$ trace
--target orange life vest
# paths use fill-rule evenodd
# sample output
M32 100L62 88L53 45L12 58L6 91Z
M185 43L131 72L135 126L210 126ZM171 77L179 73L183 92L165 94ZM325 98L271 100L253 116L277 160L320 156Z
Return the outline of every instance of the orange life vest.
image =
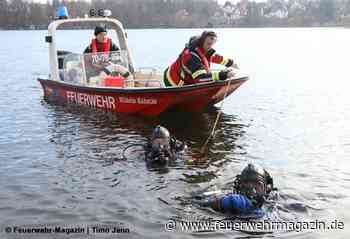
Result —
M112 43L111 38L107 38L104 42L103 44L103 48L102 50L97 47L101 44L99 43L98 42L96 38L95 38L93 39L92 40L91 45L92 53L102 52L106 53L110 52L111 45Z

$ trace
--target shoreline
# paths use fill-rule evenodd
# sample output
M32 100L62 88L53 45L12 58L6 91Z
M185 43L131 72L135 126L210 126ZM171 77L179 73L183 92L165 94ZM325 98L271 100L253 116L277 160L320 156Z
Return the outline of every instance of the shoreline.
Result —
M124 29L131 30L138 30L145 29L150 30L155 29L160 30L165 29L163 30L182 29L262 29L266 28L270 29L279 28L283 29L302 28L311 28L309 29L318 28L350 28L350 25L332 25L328 26L238 26L240 27L234 26L225 26L203 27L133 27L127 28L127 27ZM27 28L0 28L0 31L38 31L47 30L47 27L42 27L33 29ZM59 29L62 30L91 30L91 28L87 28L85 29Z

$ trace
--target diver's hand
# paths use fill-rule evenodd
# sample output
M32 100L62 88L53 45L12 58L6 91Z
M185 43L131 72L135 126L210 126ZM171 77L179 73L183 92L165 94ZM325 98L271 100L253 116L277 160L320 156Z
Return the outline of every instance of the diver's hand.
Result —
M209 201L208 200L192 199L192 201L191 199L192 203L198 205L202 207L210 207L211 205Z

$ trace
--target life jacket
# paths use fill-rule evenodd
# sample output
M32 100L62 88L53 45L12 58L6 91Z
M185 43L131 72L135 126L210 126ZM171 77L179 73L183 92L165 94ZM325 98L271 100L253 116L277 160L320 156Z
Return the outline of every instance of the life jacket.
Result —
M92 39L90 47L91 47L91 54L88 54L86 60L88 68L95 68L94 64L97 64L102 63L108 61L109 57L110 50L112 42L111 38L106 38L104 42L103 43L99 43L95 37L94 39Z
M190 84L197 83L196 79L194 79L193 74L190 69L186 66L186 64L190 58L195 57L199 57L201 61L206 72L207 73L211 72L210 71L210 62L206 56L203 48L196 47L198 48L193 49L186 47L175 62L166 70L165 75L166 73L165 78L171 86L181 86L185 84Z
M103 44L103 51L100 50L98 46L101 44L99 43L98 42L96 38L95 38L93 39L92 40L91 45L92 53L95 53L102 52L106 53L110 52L111 45L112 43L111 38L106 38L105 42Z

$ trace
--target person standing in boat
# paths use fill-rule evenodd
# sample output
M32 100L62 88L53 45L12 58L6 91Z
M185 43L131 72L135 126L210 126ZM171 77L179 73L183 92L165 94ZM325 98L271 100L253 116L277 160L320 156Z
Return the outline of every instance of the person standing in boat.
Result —
M234 76L233 68L239 68L232 59L227 59L220 55L212 48L217 39L217 34L212 31L205 31L198 37L192 37L176 61L164 71L164 82L166 86L178 86L187 85L214 80L215 81L224 80ZM210 63L220 64L228 68L218 72L210 72Z
M95 39L93 38L89 46L84 50L86 66L87 77L89 82L90 77L98 76L102 73L104 75L119 75L125 78L129 78L130 74L127 68L119 64L114 64L111 60L110 55L114 52L119 52L119 47L111 41L113 40L107 36L107 31L105 27L100 26L96 26L94 32Z
M103 52L107 53L115 51L119 51L119 49L117 45L113 43L111 38L107 37L107 29L101 26L96 26L94 32L95 39L94 37L88 47L84 50L84 54L93 53Z

